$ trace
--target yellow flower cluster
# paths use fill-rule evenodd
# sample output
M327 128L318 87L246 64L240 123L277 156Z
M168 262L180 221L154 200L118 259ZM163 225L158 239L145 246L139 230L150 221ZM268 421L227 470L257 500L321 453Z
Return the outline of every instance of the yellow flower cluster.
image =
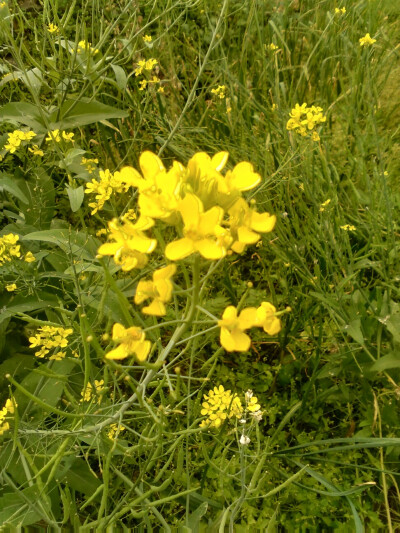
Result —
M339 8L336 7L335 10L335 14L339 15L346 14L346 9L345 7Z
M5 405L0 411L0 437L5 432L10 429L9 423L6 419L9 414L13 414L15 411L16 404L11 399L7 399Z
M85 166L86 169L89 174L91 174L96 170L96 166L99 162L97 158L88 158L82 157L81 162L82 165Z
M134 71L135 76L144 75L146 71L149 73L158 65L158 61L153 58L146 60L140 60L137 65ZM147 79L146 78L142 79L139 83L139 90L141 91L145 90L148 86L160 84L162 82L157 75L153 74L151 78ZM164 88L159 85L158 92L164 92ZM146 40L146 42L151 42L151 36L150 40ZM149 37L148 35L144 38Z
M117 322L113 327L112 334L112 340L119 344L117 347L106 354L106 359L113 360L121 360L133 355L134 355L139 362L145 361L150 351L151 345L150 341L145 340L145 334L140 327L134 327L126 328Z
M202 405L201 415L208 417L201 422L200 427L211 427L218 428L223 424L226 419L230 419L233 417L239 418L242 416L243 408L240 399L237 394L232 394L230 390L225 390L221 384L219 387L215 387L202 397L205 400Z
M86 184L85 193L95 195L95 201L88 204L92 209L92 215L104 208L105 202L110 199L111 196L114 192L119 193L126 191L129 186L122 181L118 172L113 174L108 169L99 172L99 180L94 179L90 182ZM92 160L85 160L85 162L90 164L99 160L94 159ZM90 166L91 170L94 167ZM90 174L89 168L88 170Z
M272 43L267 46L268 50L273 51L271 52L276 52L274 51L278 50L278 46L273 43Z
M14 153L21 144L22 141L29 141L36 136L36 133L32 131L27 131L25 132L21 130L15 130L9 134L8 132L8 137L7 142L3 147L11 153Z
M361 47L373 45L376 41L376 39L371 38L370 34L368 32L364 37L360 38L359 41Z
M244 332L253 327L262 327L265 332L270 335L276 335L281 329L281 321L276 315L276 308L268 302L263 302L258 308L252 307L243 309L238 315L237 310L233 305L226 308L218 325L221 329L220 336L221 345L229 352L238 351L245 351L249 350L251 343L251 338Z
M124 426L120 425L113 423L115 424L112 424L108 427L110 428L107 434L108 437L112 440L114 440L116 435L118 431L121 432L125 430L126 429Z
M353 225L346 224L341 226L340 227L340 228L346 231L356 231L356 227Z
M60 131L59 129L55 129L48 132L48 136L45 138L46 142L53 142L60 143L62 139L67 142L74 142L74 133L67 133L64 131Z
M315 106L308 107L306 103L301 104L303 105L296 104L290 114L290 118L287 123L287 130L294 130L302 136L310 136L315 141L321 140L318 133L313 129L318 125L326 121L326 115L324 117L322 108Z
M51 33L58 33L59 31L59 30L58 26L52 23L50 23L47 28L50 34Z
M146 35L143 36L143 38L144 42L149 43L153 42L152 41L152 36L146 34Z
M227 163L228 152L221 152L211 157L203 152L195 154L186 167L175 161L170 169L166 169L159 158L151 152L145 151L140 157L140 164L142 175L132 167L125 167L113 176L128 187L137 188L139 192L138 205L141 214L136 224L126 221L121 225L115 220L109 223L109 239L116 242L103 245L99 250L99 255L113 255L116 262L125 270L143 267L147 262L147 255L153 251L157 243L145 235L144 231L152 227L157 219L175 227L179 238L167 244L165 251L166 258L171 261L181 260L197 252L206 259L215 260L225 257L230 250L241 254L248 245L256 243L260 238L260 233L272 232L277 218L267 213L259 213L242 198L241 193L254 188L260 183L261 177L249 162L240 162L223 176L221 171Z
M92 384L88 381L86 388L82 390L81 394L82 398L80 400L81 404L83 402L90 402L93 397L93 391L95 391L96 396L98 396L97 404L101 404L101 395L104 389L104 380L94 380L95 387L93 388Z
M226 95L226 86L224 85L219 85L217 88L213 89L211 89L211 93L221 99L224 99Z
M99 51L99 50L92 47L91 43L84 41L86 40L82 40L78 42L78 45L76 50L77 54L83 55L82 54L86 53L90 55L96 55ZM69 51L74 54L74 52L73 48Z
M53 349L64 348L68 346L68 342L67 337L73 333L73 329L69 328L66 329L62 327L44 326L39 328L35 336L29 337L30 348L35 348L40 347L40 349L34 353L36 357L43 358ZM50 356L49 360L61 360L66 356L66 352L58 350Z
M7 262L11 262L15 258L21 257L20 246L17 242L19 241L19 235L11 233L10 234L4 235L0 237L0 266L2 266Z
M36 155L43 158L44 154L43 150L40 149L38 145L34 144L31 149L31 147L28 147L28 151L32 153L34 154L32 155Z

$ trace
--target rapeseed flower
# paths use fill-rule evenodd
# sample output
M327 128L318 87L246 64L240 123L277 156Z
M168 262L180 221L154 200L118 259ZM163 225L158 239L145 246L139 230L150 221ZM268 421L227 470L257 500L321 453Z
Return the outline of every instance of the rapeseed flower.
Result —
M58 33L59 31L59 30L58 26L52 23L50 23L47 28L50 34L51 33Z
M359 39L360 47L373 45L376 41L376 39L371 38L370 34L369 33L365 33L367 34L363 37Z
M208 417L200 423L200 427L210 427L219 428L224 422L224 421L233 417L240 418L243 410L240 400L237 394L232 394L230 390L225 391L224 387L221 385L209 391L208 395L204 393L201 414Z
M323 115L321 107L315 106L308 107L306 103L301 104L303 105L296 104L289 114L290 117L286 126L287 130L294 130L302 136L310 136L314 141L318 141L320 139L318 134L313 128L326 121L326 116Z
M95 390L95 393L98 397L97 403L100 404L101 402L101 395L104 389L104 380L94 380L95 387L93 388L92 384L89 382L87 383L86 388L82 390L81 394L82 398L80 400L81 404L83 402L90 402L93 397L93 393Z
M264 331L269 335L276 335L281 329L281 322L279 318L275 316L276 309L273 305L268 302L262 302L260 306L256 309L256 320L255 325L263 328Z
M224 214L223 208L215 206L205 212L201 200L193 194L188 193L182 201L178 202L178 210L181 215L184 224L183 231L183 238L179 239L168 244L165 249L165 256L172 261L176 261L187 257L198 251L205 259L215 260L226 256L227 251L232 241L232 238L227 230L220 225Z
M58 349L55 353L50 356L50 360L60 360L64 358L66 354L64 351L60 351L59 348L64 348L68 346L68 342L67 338L73 333L73 329L53 326L42 326L37 331L35 336L29 336L30 348L41 348L35 352L35 356L42 358L49 354L51 350Z
M341 226L340 227L340 228L346 231L356 231L356 227L353 225L346 224Z
M33 145L31 149L31 147L28 147L28 151L29 151L35 155L42 157L44 156L44 154L43 150L40 149L38 145Z
M120 224L116 218L108 223L109 231L108 238L115 242L106 243L100 246L98 250L98 255L112 255L116 264L120 265L123 271L129 271L135 268L141 268L146 265L148 260L146 254L150 254L155 248L157 244L156 240L149 237L143 232L154 225L154 221L147 217L141 216L138 221L134 224L128 221Z
M335 8L335 14L342 15L340 14L345 14L346 12L346 8L344 7L340 8Z
M233 306L228 306L225 310L222 316L222 319L218 321L218 325L221 329L220 336L221 345L229 352L236 351L245 351L249 350L251 343L250 337L244 332L249 329L255 326L257 322L257 309L253 307L243 309L238 316L237 309Z
M91 174L96 170L96 166L99 162L100 161L96 158L88 158L82 157L81 160L81 165L85 166L86 169L89 174Z
M109 200L113 193L121 193L127 190L128 186L121 181L119 172L112 174L109 169L99 171L99 180L92 179L92 181L86 184L85 194L95 194L95 201L91 202L87 205L92 208L92 215L99 211L103 208L106 201ZM85 160L85 163L98 161L95 159L91 160ZM88 164L88 168L92 171L95 168Z
M10 284L7 284L6 287L5 287L8 292L13 292L17 289L17 285L14 283Z
M126 429L124 426L116 424L111 424L109 427L109 432L108 430L107 436L112 440L114 440L117 433L117 432L121 432L125 430Z
M148 35L144 35L143 38L144 42L149 43L153 42L152 41L152 36Z
M92 47L91 43L84 41L86 40L82 40L78 42L77 50L77 54L82 54L87 53L92 55L96 55L99 51L99 50ZM69 51L74 54L74 52L73 48Z
M10 427L9 422L5 419L7 419L9 414L14 414L15 410L17 406L13 400L9 399L7 399L5 404L3 408L1 409L0 410L0 436L10 429Z
M213 89L211 89L211 93L221 99L224 99L226 95L226 86L224 85L219 85L217 88Z
M151 345L150 341L145 340L145 334L140 327L134 327L126 328L117 322L113 327L112 334L112 340L119 344L117 347L106 354L105 358L111 360L122 360L134 354L139 362L145 361L150 351Z
M147 306L142 308L143 313L156 316L164 316L166 313L166 309L165 304L171 300L173 287L171 280L176 271L176 267L173 263L163 268L156 270L153 274L153 281L140 281L137 286L134 301L138 306L146 300L151 298L152 302Z
M260 238L259 232L264 233L272 231L276 222L276 216L268 213L259 213L249 207L247 203L243 198L239 198L235 203L228 211L230 216L229 221L230 230L234 240L231 249L237 253L242 253L248 244L254 244L258 242Z
M7 262L11 262L14 258L18 258L21 256L20 249L20 245L16 243L19 241L19 235L11 233L0 237L0 266L2 266Z
M14 153L21 144L22 141L29 141L36 136L36 133L32 131L27 131L25 132L21 130L15 130L9 134L8 132L8 137L7 142L3 147L11 153Z

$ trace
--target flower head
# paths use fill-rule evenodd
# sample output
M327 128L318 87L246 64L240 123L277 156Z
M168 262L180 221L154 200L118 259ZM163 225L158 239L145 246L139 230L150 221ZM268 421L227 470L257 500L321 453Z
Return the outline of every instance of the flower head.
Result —
M217 88L213 89L211 89L211 93L221 99L225 98L226 94L226 86L224 85L219 85Z
M166 313L165 303L171 300L173 287L171 280L171 277L176 273L176 267L173 263L163 268L156 270L153 274L153 281L140 281L137 287L134 302L139 305L146 300L151 298L152 302L147 306L142 308L143 313L156 316L164 316Z
M210 427L219 428L225 420L233 417L240 418L243 410L240 400L237 394L232 394L230 390L225 391L224 387L221 385L209 391L208 395L204 393L201 414L208 417L200 423L200 427Z
M140 327L134 327L126 328L117 322L113 327L112 334L112 340L118 343L117 347L106 354L105 358L111 360L122 360L134 354L139 362L145 361L150 351L151 345L150 341L145 340L145 334Z
M47 28L50 34L51 33L58 33L59 31L59 30L58 26L52 23L50 23Z
M367 34L363 37L359 39L360 47L373 45L376 41L376 39L371 38L370 34L369 33L365 33Z
M60 360L64 358L66 354L64 351L60 351L59 348L64 348L68 346L68 342L67 338L73 333L73 329L54 326L42 326L37 330L36 335L29 338L30 348L41 348L35 352L35 356L42 358L49 354L51 350L56 349L58 350L50 356L50 360Z
M281 329L281 322L279 318L275 316L276 309L273 305L268 302L262 302L260 306L256 309L256 317L255 326L262 327L265 332L270 335L276 335Z
M244 331L251 328L257 324L257 309L252 307L243 309L238 316L237 309L233 306L228 306L225 310L222 316L222 319L218 321L218 325L221 329L220 336L221 345L229 352L236 351L245 351L249 350L251 343L251 339Z

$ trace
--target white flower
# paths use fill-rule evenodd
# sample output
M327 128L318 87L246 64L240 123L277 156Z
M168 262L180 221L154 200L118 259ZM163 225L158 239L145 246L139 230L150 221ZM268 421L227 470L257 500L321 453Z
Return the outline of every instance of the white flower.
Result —
M250 412L250 415L258 422L260 422L262 419L262 411L260 410L255 412Z
M240 439L240 444L244 445L248 445L250 442L250 438L243 434L242 435Z
M246 403L248 403L250 399L251 399L253 395L253 391L249 389L245 394L245 399Z

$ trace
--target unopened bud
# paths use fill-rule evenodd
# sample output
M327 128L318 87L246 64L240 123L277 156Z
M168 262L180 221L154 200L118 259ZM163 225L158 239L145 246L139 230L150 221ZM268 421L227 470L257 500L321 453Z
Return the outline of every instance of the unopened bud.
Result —
M252 287L253 289L253 283L250 281L248 281L247 284L247 288L251 289Z
M93 341L93 337L92 335L88 335L86 338L86 342L91 342Z

